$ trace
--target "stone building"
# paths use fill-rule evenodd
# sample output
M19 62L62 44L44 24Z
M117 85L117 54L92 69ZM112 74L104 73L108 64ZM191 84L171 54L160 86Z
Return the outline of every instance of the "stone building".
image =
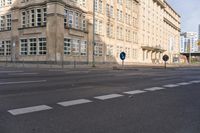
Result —
M75 60L84 63L91 63L93 60L93 0L0 0L0 61L26 61L57 62L71 62ZM172 58L178 55L179 51L180 17L171 7L166 1L160 0L95 0L95 35L94 58L96 63L120 62L119 55L123 50L126 54L126 63L140 62L143 63L160 63L162 62L161 58L164 53L169 54L171 58L170 62L172 62Z

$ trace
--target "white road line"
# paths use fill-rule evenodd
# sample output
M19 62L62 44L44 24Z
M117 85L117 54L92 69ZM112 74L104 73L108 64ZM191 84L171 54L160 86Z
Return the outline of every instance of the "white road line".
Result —
M177 84L169 84L167 85L163 85L163 87L171 88L181 86Z
M94 97L95 99L104 100L115 98L120 97L124 96L123 95L117 94L109 94L111 95L106 95Z
M200 83L200 80L196 80L194 81L190 81L190 83Z
M92 101L85 99L77 99L79 100L75 100L60 102L56 104L58 104L65 107L70 106L82 104L87 103L93 102Z
M33 83L37 83L46 82L48 80L39 80L35 81L23 81L9 82L0 82L0 85L4 85L15 84L22 84Z
M14 73L10 74L7 75L14 75L12 76L17 75L38 75L38 73Z
M123 92L123 93L132 95L137 94L145 93L147 91L139 90L135 90L133 91Z
M24 71L0 71L0 73L19 73Z
M150 88L147 88L143 90L149 91L153 91L162 90L166 88L160 87L154 87Z
M42 111L47 110L54 109L52 107L45 105L38 105L40 106L35 106L23 108L9 110L7 111L13 115L20 115L30 113Z
M176 83L179 85L188 85L192 83L189 82L184 82L180 83Z

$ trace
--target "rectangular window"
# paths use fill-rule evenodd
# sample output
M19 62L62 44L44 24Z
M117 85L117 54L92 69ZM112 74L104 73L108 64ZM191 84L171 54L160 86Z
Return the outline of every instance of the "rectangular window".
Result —
M22 28L25 28L26 26L26 12L24 11L22 11Z
M73 40L72 49L73 55L79 55L79 51L80 47L79 49L80 44L80 40Z
M11 55L11 41L6 41L6 45L5 43L6 47L6 55Z
M11 5L12 4L12 0L7 0L7 5Z
M103 13L103 1L101 0L99 0L99 12L102 13Z
M4 41L0 41L0 56L4 56L5 54L5 50Z
M65 38L64 41L64 54L66 55L70 55L71 53L71 39L69 39Z
M67 27L68 14L68 12L65 8L64 13L64 27Z
M79 14L77 13L75 13L75 28L78 29L79 27Z
M120 31L120 39L123 40L123 28L121 26Z
M80 51L82 56L86 56L87 54L87 41L83 41L81 42Z
M103 56L103 44L96 43L95 48L95 56Z
M120 29L121 28L117 27L117 39L120 39Z
M113 25L111 24L107 24L107 37L113 37Z
M113 6L110 6L110 17L114 17L114 11Z
M39 55L46 55L47 53L46 39L47 38L39 38Z
M98 28L99 24L99 21L97 20L95 20L95 33L98 34L99 32L99 26Z
M35 10L33 8L31 11L31 26L34 27L35 25Z
M30 27L30 12L28 11L26 11L27 21L27 25L26 23L27 27Z
M101 21L99 21L99 34L102 35L103 35L103 22Z
M85 6L86 6L86 0L82 0L82 5Z
M86 21L85 16L83 16L82 21L82 30L85 31L86 31Z
M114 55L113 50L113 46L111 45L107 45L106 55L109 56L113 56Z
M47 16L47 9L45 8L43 8L43 25L46 26Z
M70 11L69 14L69 18L68 23L70 28L74 27L73 26L73 12Z
M98 0L95 0L95 12L99 11L98 10Z
M41 9L37 9L36 12L37 10L37 16L36 14L37 20L36 18L37 23L36 21L37 26L41 26L42 24L42 13Z
M109 18L110 15L109 6L109 4L106 4L106 14Z
M37 42L36 38L33 38L29 39L29 54L32 55L36 55L37 53Z
M0 7L6 6L5 5L5 0L1 0L0 3Z
M28 43L27 39L21 39L20 42L20 51L21 55L28 55Z
M5 17L4 16L0 16L0 30L3 31L4 30L5 22Z
M6 17L6 28L7 30L11 30L11 14L8 14Z
M120 11L120 20L123 21L123 13L124 12Z
M133 49L133 53L132 54L134 59L137 58L137 50L135 49Z

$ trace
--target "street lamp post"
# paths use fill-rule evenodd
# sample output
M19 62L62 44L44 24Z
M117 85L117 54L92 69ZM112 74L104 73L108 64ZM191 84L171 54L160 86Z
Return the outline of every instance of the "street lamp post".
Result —
M93 43L92 41L93 47L93 54L92 67L95 67L95 0L93 0Z
M190 41L189 48L189 64L191 64L191 57L192 59L191 52L191 43Z

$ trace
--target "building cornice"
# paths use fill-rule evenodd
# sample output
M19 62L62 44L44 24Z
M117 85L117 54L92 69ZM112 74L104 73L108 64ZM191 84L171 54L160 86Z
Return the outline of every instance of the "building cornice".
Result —
M166 6L164 2L160 0L152 0L155 2L159 5L162 7L160 8L165 8Z
M168 25L172 26L172 27L180 32L182 30L180 28L175 25L170 21L166 18L164 16L164 23L165 21Z
M164 3L175 13L178 17L182 17L168 4L166 0L164 0Z

